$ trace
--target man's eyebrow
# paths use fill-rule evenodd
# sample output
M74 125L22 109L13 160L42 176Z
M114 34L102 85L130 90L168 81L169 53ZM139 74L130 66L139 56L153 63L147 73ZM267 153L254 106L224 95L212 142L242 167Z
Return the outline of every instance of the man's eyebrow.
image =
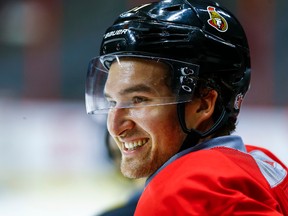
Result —
M135 85L119 91L120 96L121 95L125 95L126 94L138 92L147 93L152 93L155 91L152 88L144 84L137 84L139 85ZM105 92L104 95L109 98L110 97L108 93Z

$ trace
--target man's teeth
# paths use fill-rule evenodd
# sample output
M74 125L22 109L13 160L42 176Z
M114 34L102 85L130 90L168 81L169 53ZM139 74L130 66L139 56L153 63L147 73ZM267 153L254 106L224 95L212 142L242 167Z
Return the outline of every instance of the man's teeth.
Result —
M144 145L148 140L149 139L145 139L137 141L133 142L131 142L127 143L129 142L124 142L125 149L126 148L129 150L133 150L137 148L138 147L140 147Z

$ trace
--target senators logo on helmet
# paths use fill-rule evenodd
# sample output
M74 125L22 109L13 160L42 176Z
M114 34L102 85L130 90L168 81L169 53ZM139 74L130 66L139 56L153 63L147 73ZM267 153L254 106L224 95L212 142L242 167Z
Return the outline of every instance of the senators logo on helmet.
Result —
M207 21L210 26L211 26L217 30L221 32L226 32L228 28L228 24L226 20L215 10L215 7L209 6L207 8L207 12L209 13L210 19Z

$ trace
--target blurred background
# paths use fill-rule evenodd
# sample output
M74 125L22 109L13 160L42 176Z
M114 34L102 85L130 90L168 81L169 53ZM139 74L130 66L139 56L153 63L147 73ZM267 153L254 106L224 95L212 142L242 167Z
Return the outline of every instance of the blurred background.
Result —
M109 159L105 145L105 116L99 116L92 120L85 112L84 92L86 71L89 60L98 55L99 47L103 33L114 20L118 14L139 4L150 2L146 0L111 0L107 1L95 0L78 1L73 0L0 0L0 204L0 215L11 216L51 216L90 216L95 215L114 205L124 202L138 185L122 178ZM267 147L288 165L288 26L287 22L288 0L219 0L218 2L233 11L242 23L246 31L250 45L252 62L252 81L250 91L245 99L236 133L242 135L245 143Z

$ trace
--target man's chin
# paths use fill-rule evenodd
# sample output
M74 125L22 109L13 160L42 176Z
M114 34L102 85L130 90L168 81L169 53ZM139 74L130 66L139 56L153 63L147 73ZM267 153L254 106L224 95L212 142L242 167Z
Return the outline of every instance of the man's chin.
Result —
M122 163L121 166L121 171L124 176L131 179L136 179L148 177L151 173L151 171L140 166L135 166L135 163L133 166L131 163L129 164Z

